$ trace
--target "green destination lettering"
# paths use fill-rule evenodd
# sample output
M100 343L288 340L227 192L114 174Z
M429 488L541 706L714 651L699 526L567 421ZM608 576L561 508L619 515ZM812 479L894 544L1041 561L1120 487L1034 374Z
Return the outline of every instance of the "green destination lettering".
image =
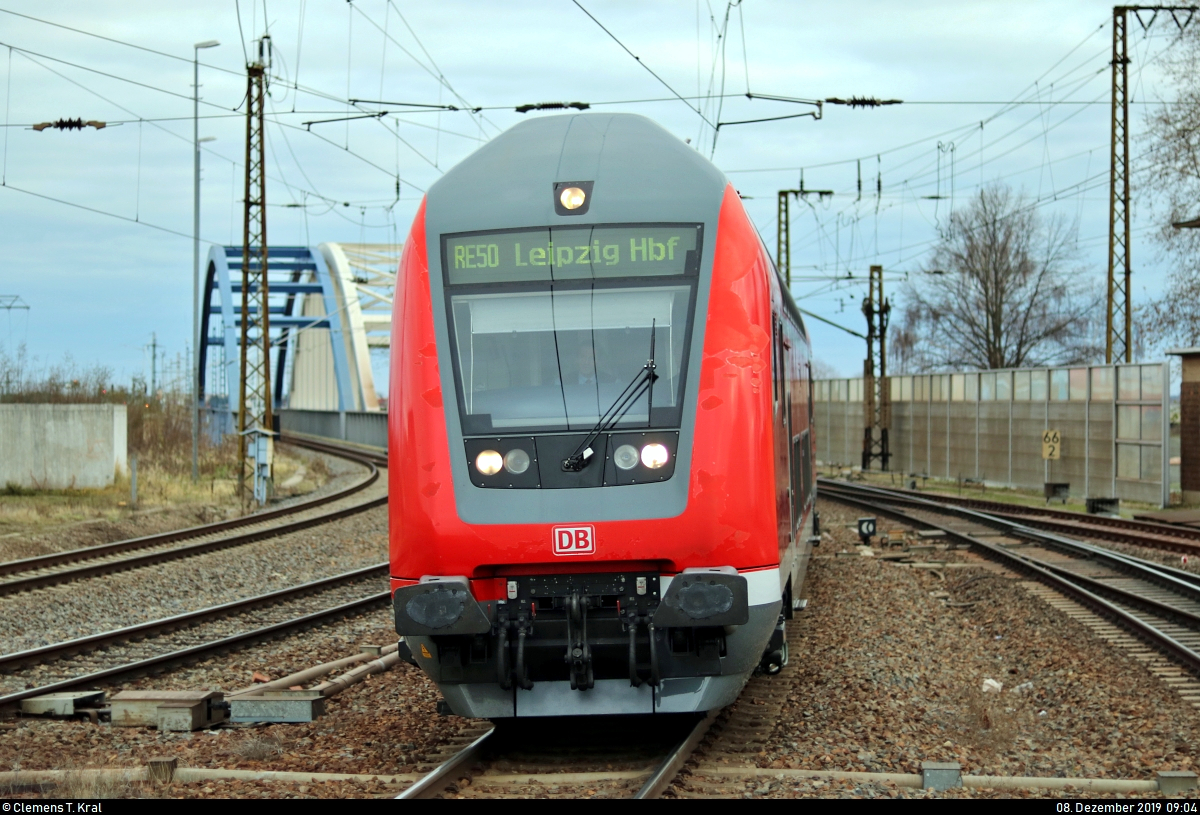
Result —
M620 263L620 244L606 244L602 246L599 241L594 241L591 245L563 246L555 246L552 240L543 247L535 246L524 253L521 242L513 242L513 267L540 266L550 265L555 267L578 266L588 266L600 263L611 267ZM472 256L463 250L471 247L455 246L455 268L482 268L482 265L470 265ZM674 244L678 239L672 237L670 251L673 259ZM490 253L488 267L497 267L498 262L492 263ZM661 250L663 244L654 243L654 246ZM461 263L459 255L464 256Z
M657 241L652 237L644 237L642 238L630 238L630 258L632 262L651 262L675 259L675 245L681 240L677 237L670 237L665 244Z
M691 224L635 226L554 227L508 230L457 236L449 235L444 238L444 256L450 285L483 284L523 281L607 279L611 278L695 274L699 266L699 240L702 234L698 226Z
M500 265L498 244L466 244L454 246L454 260L456 269L496 268Z

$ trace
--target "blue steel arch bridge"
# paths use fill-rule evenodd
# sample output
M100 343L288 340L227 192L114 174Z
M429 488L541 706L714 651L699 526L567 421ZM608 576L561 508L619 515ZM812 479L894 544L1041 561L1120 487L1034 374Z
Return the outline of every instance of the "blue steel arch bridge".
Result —
M274 408L334 412L385 412L387 356L390 349L391 312L401 244L322 243L317 246L269 246L267 270L271 341L270 368ZM239 390L243 247L215 246L209 251L203 285L198 389L201 405L205 407L210 433L233 432ZM252 257L251 271L258 273L258 254Z

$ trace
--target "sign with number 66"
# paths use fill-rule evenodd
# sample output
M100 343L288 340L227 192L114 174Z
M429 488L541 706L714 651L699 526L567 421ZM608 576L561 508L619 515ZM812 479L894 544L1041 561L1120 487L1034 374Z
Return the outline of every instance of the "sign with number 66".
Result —
M1043 435L1042 440L1042 458L1048 460L1058 460L1061 456L1061 437L1058 430L1046 430Z

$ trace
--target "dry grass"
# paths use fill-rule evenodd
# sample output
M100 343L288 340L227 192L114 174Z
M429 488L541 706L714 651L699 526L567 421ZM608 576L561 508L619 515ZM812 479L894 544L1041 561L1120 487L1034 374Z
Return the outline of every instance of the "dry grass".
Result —
M84 800L127 798L145 798L149 787L145 782L131 780L121 777L115 777L109 773L90 772L83 769L72 769L67 772L63 780L57 784L54 793L55 797Z
M0 782L0 798L9 799L23 798L27 799L48 798L76 800L91 800L153 797L153 788L148 782L132 779L115 773L110 769L103 770L74 767L66 770L56 781L10 781Z
M111 373L101 366L79 366L68 358L62 364L35 371L37 360L30 358L23 347L12 354L0 349L0 403L63 403L122 404L127 408L128 456L137 458L138 511L169 507L195 507L201 517L205 507L237 508L238 443L236 436L227 436L219 443L213 443L205 433L201 435L198 460L199 479L192 482L190 397L187 393L169 389L147 395L142 383L134 382L130 387L111 385ZM132 511L130 476L119 475L112 486L102 489L39 490L11 484L0 487L0 533L38 531L54 526L89 520L117 521ZM277 451L275 481L279 485L300 471L301 478L276 494L285 497L312 491L327 481L331 474L321 461L309 462L282 445Z
M268 735L264 736L253 736L243 741L236 747L235 752L242 758L248 760L266 760L282 756L284 752L283 743L278 737Z
M42 782L20 783L3 780L0 784L0 798L5 800L23 797L48 797L54 794L58 785L52 782Z
M54 490L34 490L17 487L0 489L0 533L37 530L59 525L88 520L104 520L115 521L128 516L131 510L130 477L121 475L106 489ZM169 507L196 507L200 518L204 507L238 507L236 471L230 464L236 457L236 440L233 440L234 452L226 457L221 451L212 452L202 464L200 481L191 482L189 460L184 471L151 455L138 460L138 511ZM289 488L275 491L278 497L289 497L310 492L325 483L332 475L320 459L306 460L288 448L280 447L276 456L276 483L280 484L303 467L303 479Z
M978 736L983 744L995 751L1003 751L1013 744L1020 730L1020 716L1016 708L1006 706L1006 701L998 695L985 696L980 695L973 698L968 707L968 714L972 717Z

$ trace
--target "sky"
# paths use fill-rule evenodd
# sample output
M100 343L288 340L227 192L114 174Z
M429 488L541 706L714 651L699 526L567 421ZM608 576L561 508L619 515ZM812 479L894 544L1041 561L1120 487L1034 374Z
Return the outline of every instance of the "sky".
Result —
M213 137L202 153L201 257L212 244L240 244L246 58L265 31L272 40L268 113L268 236L272 244L403 241L425 188L485 141L529 116L513 109L529 102L586 102L595 110L643 113L686 140L729 175L772 253L776 243L776 192L784 188L833 191L792 203L793 294L803 308L860 332L865 326L859 307L869 264L882 264L889 293L922 267L948 214L986 184L1002 182L1038 201L1040 212L1078 222L1080 274L1101 292L1106 272L1112 6L1093 0L814 3L795 0L743 0L737 7L715 0L532 0L520 3L397 0L192 2L0 0L0 93L5 94L0 201L0 295L17 295L29 310L0 311L0 345L9 352L21 342L42 366L64 360L108 366L117 382L148 374L152 338L172 365L189 349L192 311L192 44L217 39L220 46L199 51L200 137ZM1145 115L1171 91L1159 69L1176 27L1162 16L1146 31L1130 19L1133 156L1144 150ZM1134 198L1134 305L1160 293L1166 270L1150 238L1156 228L1139 187ZM809 320L816 356L829 371L849 376L861 371L863 343L833 327ZM798 100L863 97L904 101L870 110L825 104L822 114L747 124L713 124L811 113L811 103L745 97L747 93ZM71 117L108 122L104 129L33 131L30 124ZM321 122L386 109L386 116Z

